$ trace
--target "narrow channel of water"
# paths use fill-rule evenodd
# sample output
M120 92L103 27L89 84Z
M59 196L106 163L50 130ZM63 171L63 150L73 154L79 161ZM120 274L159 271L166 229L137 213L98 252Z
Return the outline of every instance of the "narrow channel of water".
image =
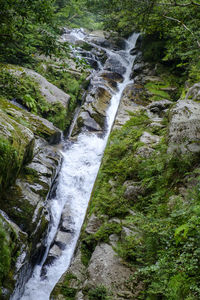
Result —
M41 264L36 266L30 279L25 285L24 293L22 297L16 292L11 299L14 300L49 300L51 292L61 276L69 267L77 242L84 219L91 193L99 168L104 150L118 107L124 89L130 82L130 76L134 58L128 53L135 45L138 35L134 33L128 40L126 50L118 52L109 50L109 56L118 59L126 67L126 71L123 82L118 84L118 90L112 97L110 106L107 112L107 121L108 127L106 135L102 138L93 133L81 133L78 137L77 141L70 142L66 141L66 148L63 152L63 163L59 177L59 181L55 198L50 200L50 205L52 221L47 242L47 250ZM73 233L61 255L54 263L45 267L45 275L42 276L43 265L45 262L49 249L57 231L62 213L64 208L70 214ZM83 33L80 38L84 39Z

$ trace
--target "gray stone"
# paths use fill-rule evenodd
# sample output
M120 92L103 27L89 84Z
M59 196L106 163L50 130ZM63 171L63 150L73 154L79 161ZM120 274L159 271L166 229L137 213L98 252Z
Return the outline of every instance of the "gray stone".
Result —
M60 103L65 107L67 107L69 102L70 96L54 85L47 81L45 77L34 71L26 68L21 68L23 67L18 68L14 67L16 68L11 68L10 71L16 75L19 76L24 73L29 76L36 82L39 84L39 89L41 93L45 98L47 102L51 103L55 103L59 102Z
M186 100L200 100L200 83L197 83L193 85L189 90L186 95Z
M126 282L130 277L132 275L132 271L123 264L121 259L117 256L115 252L110 245L103 243L97 246L96 246L95 250L92 255L89 265L88 270L88 279L84 285L87 286L95 287L98 285L103 285L110 289L112 286L112 291L115 295L115 291L126 290Z
M171 105L174 103L166 99L164 99L160 101L153 102L149 105L147 107L151 112L156 113L159 115L164 111L165 112L167 111L165 110L171 106L169 105Z
M190 152L194 153L198 153L200 150L200 103L195 102L191 100L179 100L171 111L170 113L169 132L169 143L168 152L178 151L182 153Z
M86 226L85 232L89 234L93 234L96 233L102 224L102 221L97 217L93 214L92 214L87 223L87 228Z
M144 189L141 185L140 182L126 181L124 184L124 185L126 188L124 195L124 197L133 201L137 201L139 195L145 194L144 193Z
M158 144L160 140L160 137L159 136L153 135L147 132L144 132L140 138L140 142L141 142L148 145L154 144Z
M141 146L143 147L138 148L135 154L142 157L143 158L149 158L155 150L153 148L146 146Z

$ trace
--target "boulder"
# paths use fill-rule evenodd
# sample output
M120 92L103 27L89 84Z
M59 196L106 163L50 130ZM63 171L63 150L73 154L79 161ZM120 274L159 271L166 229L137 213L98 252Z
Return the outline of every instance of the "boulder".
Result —
M158 101L152 102L152 103L147 106L147 107L151 112L156 113L159 115L161 115L162 111L166 111L166 109L167 109L174 103L166 99L162 99L164 100Z
M189 152L196 153L200 152L200 103L189 100L179 100L170 112L169 129L169 143L168 152L172 152L177 151L183 153Z
M92 214L87 223L87 228L86 226L85 232L88 234L92 234L96 233L102 224L102 221L97 217L93 214Z
M137 155L143 158L149 158L155 150L149 146L141 146L143 147L139 147L136 152L135 155Z
M124 195L124 197L135 202L136 201L137 201L139 195L143 195L145 191L143 187L141 186L140 182L134 182L130 180L125 182L124 181L124 186L126 189Z
M190 100L195 100L199 101L200 99L200 83L197 83L193 85L189 90L186 95L186 100L192 99Z
M107 70L111 72L118 73L121 75L124 75L126 73L126 69L118 59L115 58L117 57L111 57L106 61L105 66L105 70Z
M51 103L51 104L60 102L59 103L64 107L68 107L69 99L70 101L70 96L54 85L50 83L47 79L38 73L30 69L19 67L21 68L14 67L13 69L10 65L10 72L16 75L17 76L21 76L22 74L26 74L26 75L31 77L34 81L38 83L40 92L43 95L47 102Z
M122 260L117 256L115 252L110 245L103 243L99 244L101 245L97 245L93 253L87 270L88 272L88 278L85 282L83 286L91 288L95 288L100 285L106 286L109 290L112 289L114 299L118 299L117 294L121 291L128 291L127 286L127 282L133 274L130 268L123 265Z
M140 142L141 142L147 145L156 144L158 144L160 140L160 137L156 135L153 135L148 132L144 132L140 138Z
M1 99L0 104L0 111L3 118L4 114L4 121L2 120L1 124L7 124L6 126L10 126L12 123L15 130L15 135L21 134L22 137L20 137L21 140L26 139L26 136L34 133L35 136L39 136L47 140L51 144L55 144L60 142L62 134L61 130L55 127L52 123L45 119L24 110L18 107L7 100ZM3 134L2 130L2 134L4 135L8 135L8 130ZM16 126L20 127L18 130Z

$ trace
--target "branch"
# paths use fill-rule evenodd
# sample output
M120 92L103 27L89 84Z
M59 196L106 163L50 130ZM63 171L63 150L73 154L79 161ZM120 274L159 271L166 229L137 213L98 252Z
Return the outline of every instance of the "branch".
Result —
M176 22L180 24L188 31L189 31L196 41L199 48L200 48L200 44L199 40L198 40L193 32L181 21L175 18L164 15L162 16L168 19Z

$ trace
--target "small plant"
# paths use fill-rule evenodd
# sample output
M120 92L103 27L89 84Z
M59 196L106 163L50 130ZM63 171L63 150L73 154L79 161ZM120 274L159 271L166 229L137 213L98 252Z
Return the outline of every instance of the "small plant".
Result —
M108 292L106 288L102 285L101 285L93 289L91 289L89 290L88 295L89 300L108 300L111 298L108 296Z

